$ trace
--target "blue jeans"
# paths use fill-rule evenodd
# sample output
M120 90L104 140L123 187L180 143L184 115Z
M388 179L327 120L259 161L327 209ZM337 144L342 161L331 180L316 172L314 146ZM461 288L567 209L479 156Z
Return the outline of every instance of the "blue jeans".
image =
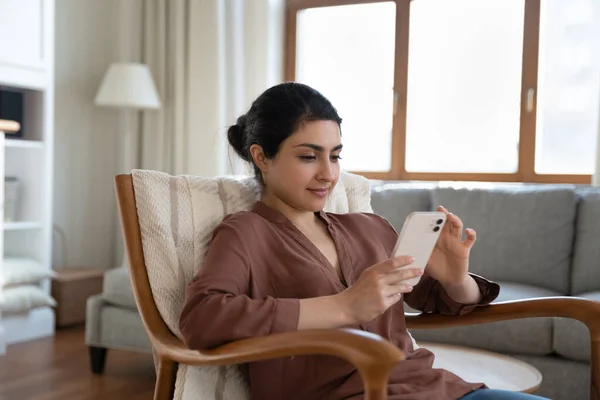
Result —
M485 389L478 389L460 398L460 400L545 400L549 399L533 395L516 392L507 391L503 390Z

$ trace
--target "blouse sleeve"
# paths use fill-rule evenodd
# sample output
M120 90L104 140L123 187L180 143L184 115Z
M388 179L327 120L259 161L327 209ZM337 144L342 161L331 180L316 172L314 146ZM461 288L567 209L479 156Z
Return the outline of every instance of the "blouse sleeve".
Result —
M225 221L215 229L212 242L200 271L186 288L185 301L179 325L185 344L192 349L208 349L236 340L267 335L275 333L296 330L299 316L299 299L277 299L269 296L259 299L253 299L249 297L251 273L249 254L237 230Z
M478 286L482 297L478 304L462 304L455 301L449 296L442 285L436 280L431 277L425 272L418 284L413 289L413 291L404 295L404 301L412 308L427 313L437 313L449 315L463 315L468 313L477 307L489 304L498 297L500 288L498 284L471 273L469 275L474 279Z

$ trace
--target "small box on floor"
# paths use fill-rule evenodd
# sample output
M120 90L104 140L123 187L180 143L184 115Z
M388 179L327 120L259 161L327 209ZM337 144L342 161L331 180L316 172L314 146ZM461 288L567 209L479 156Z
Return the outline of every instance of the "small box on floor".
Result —
M85 322L86 310L86 302L88 297L102 292L102 287L104 270L90 267L71 267L57 270L56 275L52 280L52 297L57 301L56 314L56 325L58 328Z

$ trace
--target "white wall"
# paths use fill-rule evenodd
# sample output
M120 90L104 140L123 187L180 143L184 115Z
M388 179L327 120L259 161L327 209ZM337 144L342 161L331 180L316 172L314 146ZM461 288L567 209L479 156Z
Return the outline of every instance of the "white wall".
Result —
M56 0L55 75L55 130L54 225L65 233L67 252L66 261L61 255L60 248L61 238L55 234L53 253L55 269L64 266L86 266L108 268L115 264L114 241L116 206L112 179L117 172L119 158L116 152L118 140L117 114L113 111L96 107L92 104L96 90L108 65L119 57L118 36L119 0Z

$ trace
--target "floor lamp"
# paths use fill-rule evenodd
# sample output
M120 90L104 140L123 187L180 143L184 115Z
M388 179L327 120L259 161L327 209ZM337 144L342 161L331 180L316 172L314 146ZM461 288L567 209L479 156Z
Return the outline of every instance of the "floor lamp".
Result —
M161 104L149 67L145 64L133 63L112 63L105 74L94 101L96 105L114 108L119 110L119 128L122 133L121 160L120 173L130 173L131 169L138 168L138 150L139 146L136 129L132 122L140 110L160 110ZM126 251L123 247L123 257L122 266L126 266ZM119 238L122 245L122 236L119 229Z

